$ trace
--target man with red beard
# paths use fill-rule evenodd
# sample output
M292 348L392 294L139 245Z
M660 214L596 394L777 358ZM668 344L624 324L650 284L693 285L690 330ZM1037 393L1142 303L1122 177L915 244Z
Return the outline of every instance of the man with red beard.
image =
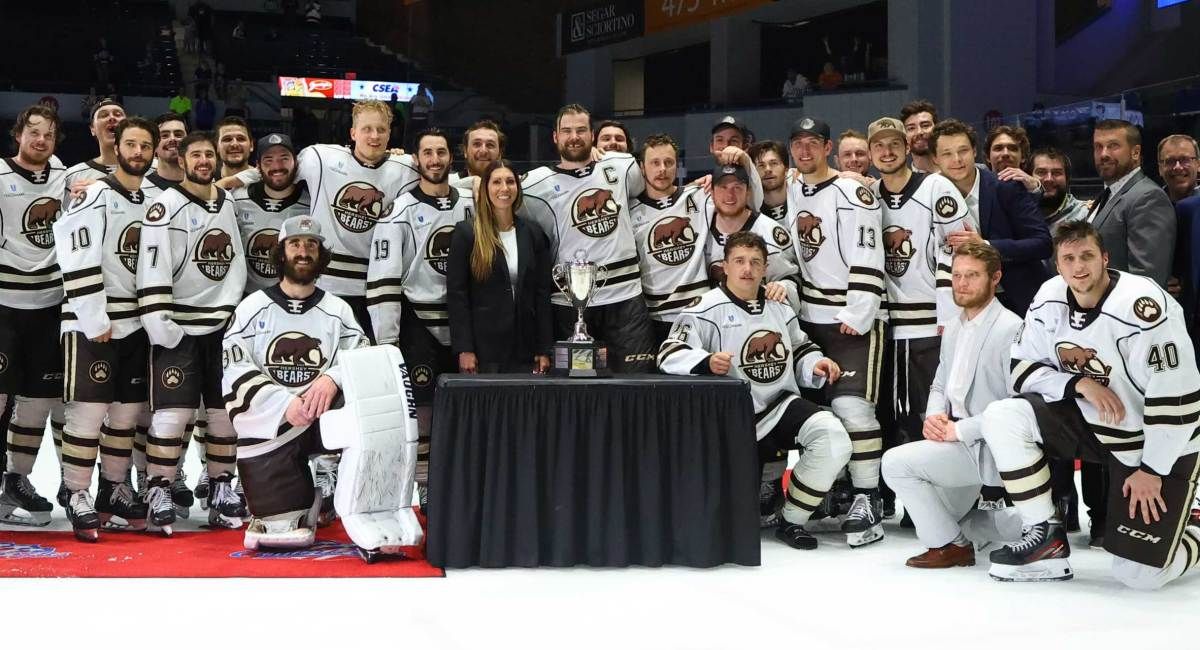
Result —
M109 98L101 101L92 108L89 129L98 144L99 153L97 157L76 164L66 170L65 190L63 199L65 204L69 204L71 196L81 194L89 184L114 172L117 166L115 131L117 124L126 117L125 109L116 100Z
M116 130L118 169L113 173L88 186L55 227L59 264L63 272L67 301L63 308L63 334L65 377L63 395L67 402L62 452L64 481L69 491L67 514L78 539L96 542L101 522L116 519L129 528L143 528L147 510L125 482L131 460L136 420L148 401L146 375L148 342L138 316L135 282L136 258L147 198L141 188L157 144L158 126L142 118L133 117L120 121ZM98 496L94 505L89 490L98 454L102 459Z
M61 200L64 195L65 171L53 152L63 133L57 114L45 106L30 106L19 115L11 131L18 150L16 157L0 159L0 172L6 190L0 194L0 269L4 270L6 281L0 284L0 411L13 396L11 421L7 426L7 465L0 497L0 522L28 525L47 525L52 506L34 490L28 479L42 439L46 421L53 408L57 413L55 420L61 424L62 360L58 341L59 307L63 297L60 273L56 258L52 225L61 213Z

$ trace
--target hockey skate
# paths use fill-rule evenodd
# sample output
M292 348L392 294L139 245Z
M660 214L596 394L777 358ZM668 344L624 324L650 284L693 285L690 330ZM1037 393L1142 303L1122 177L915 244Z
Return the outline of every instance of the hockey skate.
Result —
M884 536L881 514L882 501L877 490L856 492L848 514L842 523L841 531L846 534L847 543L850 547L855 548L867 545L882 540Z
M764 530L778 527L782 521L782 517L780 513L784 500L784 496L781 479L776 478L760 482L759 498L760 502L760 528Z
M198 501L201 510L207 510L209 507L210 485L210 478L207 472L206 464L202 464L201 469L201 473L193 492L195 501Z
M186 475L183 469L183 457L181 456L177 469L177 474L176 478L172 484L172 496L178 518L187 520L190 516L190 508L194 505L195 499L192 491L186 484Z
M1021 540L994 551L990 554L991 565L988 574L997 581L1014 582L1061 581L1070 579L1074 576L1069 563L1070 549L1063 523L1053 521L1045 521L1024 529Z
M781 518L775 533L776 538L791 547L798 550L813 550L817 548L818 542L816 538L804 529L803 525L790 523Z
M335 507L351 540L359 547L362 559L370 564L384 555L406 555L419 550L424 540L424 532L411 505L416 463L417 433L416 413L411 401L411 387L402 355L394 346L374 346L342 352L344 406L321 415L321 438L326 449L343 449L338 471L339 478L334 495Z
M315 541L315 529L307 524L310 511L304 510L263 517L252 518L245 532L243 545L248 550L269 549L293 549L311 547Z
M98 541L101 522L93 504L91 496L85 488L84 490L70 492L66 514L72 526L76 539L86 542L94 542Z
M146 529L147 507L134 493L126 482L112 482L100 476L96 505L100 520L105 529L125 531L141 531Z
M147 530L151 532L159 532L165 536L170 537L173 533L172 527L176 520L176 513L171 494L171 483L164 477L156 476L150 478L147 484L147 501L148 513Z
M65 485L65 477L60 467L60 485L56 494L56 501L60 507L67 509L71 495L71 490Z
M338 472L337 457L333 455L324 455L314 458L314 484L320 498L320 512L317 524L321 527L328 526L338 517L334 505L334 496L336 488Z
M0 491L0 523L27 526L45 526L50 523L52 504L37 493L27 477L13 472L4 473L2 493Z
M237 529L241 528L244 519L248 518L245 502L235 491L233 485L233 474L229 472L224 472L215 477L210 477L210 490L208 514L208 523L210 527L218 528Z

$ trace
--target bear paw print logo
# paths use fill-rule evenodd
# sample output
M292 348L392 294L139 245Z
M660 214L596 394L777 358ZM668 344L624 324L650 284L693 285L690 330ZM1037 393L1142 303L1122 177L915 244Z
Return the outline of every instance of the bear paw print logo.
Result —
M89 369L89 376L93 382L102 384L107 382L111 375L111 366L105 361L101 360L92 363Z
M184 372L178 367L172 366L165 369L162 374L161 379L162 384L165 388L172 389L178 388L184 381Z
M429 366L423 365L415 367L412 372L413 383L417 386L425 386L429 384L432 378L432 370Z

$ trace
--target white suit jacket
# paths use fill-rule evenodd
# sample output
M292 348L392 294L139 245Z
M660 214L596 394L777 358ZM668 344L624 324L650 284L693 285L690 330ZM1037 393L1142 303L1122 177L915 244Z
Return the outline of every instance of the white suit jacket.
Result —
M953 318L944 330L940 348L940 359L928 401L926 416L949 412L950 402L946 394L947 386L956 355L969 355L974 371L964 403L969 412L951 414L958 419L956 426L960 440L969 446L981 440L982 413L991 402L1009 397L1009 378L1011 359L1011 347L1016 340L1023 324L1023 320L993 298L993 303L976 318L985 319L980 323L979 336L974 337L974 344L968 350L958 344L962 325L960 318Z

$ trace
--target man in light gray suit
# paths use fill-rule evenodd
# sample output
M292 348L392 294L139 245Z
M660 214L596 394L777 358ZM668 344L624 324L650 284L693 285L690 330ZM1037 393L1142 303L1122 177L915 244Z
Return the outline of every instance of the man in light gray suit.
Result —
M1101 234L1109 252L1111 268L1149 277L1166 289L1171 274L1176 232L1176 217L1174 209L1166 193L1141 171L1141 137L1137 127L1124 120L1109 119L1097 122L1093 137L1093 151L1095 166L1106 187L1093 203L1087 219Z
M929 550L906 561L907 566L917 568L943 568L974 565L974 550L961 525L986 486L997 488L1002 485L993 460L981 437L981 415L990 402L1008 397L1010 350L1023 321L994 298L1001 276L1001 255L987 243L968 243L956 248L952 264L952 282L954 301L963 311L947 325L941 341L940 360L929 398L923 432L925 439L891 449L883 456L882 473L913 520L918 538ZM1020 518L1002 511L980 513L991 518L991 531L982 535L992 542L1020 536Z

